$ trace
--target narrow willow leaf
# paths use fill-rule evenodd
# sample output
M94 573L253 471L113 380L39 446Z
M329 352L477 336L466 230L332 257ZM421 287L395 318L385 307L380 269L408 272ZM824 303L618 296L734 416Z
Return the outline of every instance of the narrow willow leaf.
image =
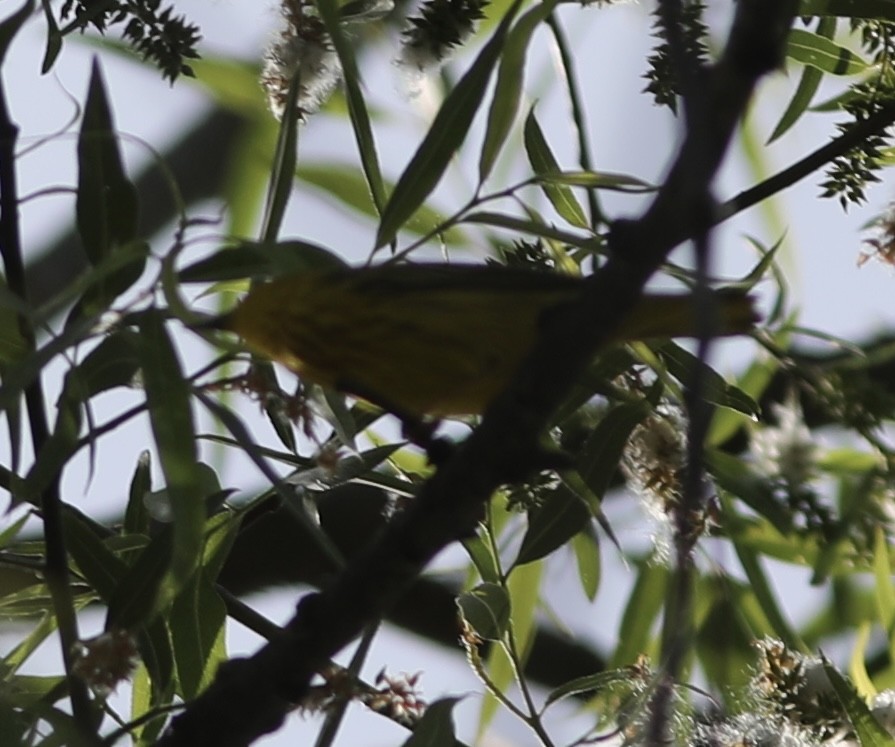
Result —
M585 187L595 189L603 189L635 194L653 192L659 189L654 185L631 175L608 172L579 171L558 171L553 173L539 174L536 179L541 183Z
M379 213L372 201L368 183L360 175L355 167L347 164L333 163L309 163L305 161L299 165L296 174L297 178L325 192L359 213L371 217L378 217ZM445 225L446 215L424 203L407 219L402 228L410 233L421 236L428 235L434 228ZM461 245L465 243L465 238L459 228L452 227L439 233L439 240L449 245ZM392 182L385 180L385 187L390 193L395 188Z
M123 534L148 534L151 519L146 504L145 499L151 490L151 455L148 450L144 450L139 457L131 480L128 500L122 530Z
M315 0L318 10L338 56L342 69L350 118L357 143L366 179L377 213L381 213L385 205L386 199L382 175L366 102L361 89L361 80L354 52L354 46L345 34L342 28L344 5L341 9L335 0Z
M479 575L483 582L498 584L500 578L500 572L498 561L493 552L491 543L483 539L480 533L472 537L462 540L462 544Z
M768 145L780 137L793 126L808 108L823 79L823 72L817 68L809 65L804 67L797 89L767 142ZM817 34L823 38L832 39L835 32L836 20L831 18L823 18L819 23Z
M78 160L78 178L76 204L77 227L86 255L91 264L96 265L111 254L134 242L137 234L138 203L136 190L125 173L105 84L98 61L94 60L77 148ZM108 303L133 284L143 272L143 262L121 268L91 289L92 301L98 304Z
M301 86L300 76L296 74L290 83L277 140L262 223L261 237L264 242L274 242L278 236L292 188L292 175L294 174L298 147L298 124L299 114L297 102Z
M191 405L191 388L185 377L175 349L167 333L161 312L150 310L142 316L140 356L150 420L162 470L165 476L174 525L173 552L171 563L172 579L176 586L187 581L195 568L199 557L205 512L202 475L197 462L195 430Z
M533 33L555 8L559 0L548 0L535 6L522 16L508 35L498 71L497 81L489 113L487 127L479 163L479 183L483 184L488 177L498 156L506 141L509 132L518 111L524 80L525 65L528 47Z
M524 536L514 566L523 565L544 557L563 545L582 530L591 519L590 511L583 501L564 485L561 485L546 498L543 503L529 513L527 530Z
M490 583L482 583L470 591L460 594L455 601L462 617L478 636L486 640L500 640L506 631L510 618L510 599L506 590L501 585Z
M493 212L480 211L471 213L463 218L463 223L481 224L542 237L562 242L574 247L579 247L588 251L599 252L602 245L602 240L591 236L584 236L561 230L541 222Z
M170 627L178 678L183 697L191 700L210 684L218 667L225 659L224 637L226 617L226 607L205 573L199 570L174 600L168 622Z
M666 587L670 577L669 570L659 565L645 561L640 564L639 573L621 620L618 637L619 645L614 652L610 666L617 667L635 662L641 655L650 651L650 633L661 609L666 595Z
M808 108L813 97L817 91L823 78L823 72L816 67L806 66L803 71L797 89L766 144L774 142L793 126Z
M804 64L809 65L829 74L847 76L860 74L868 68L868 63L852 51L816 34L800 29L792 29L788 38L786 53L788 57Z
M860 741L861 747L891 747L895 744L895 740L875 718L866 703L857 692L852 684L824 657L823 662L824 670Z
M176 594L176 588L168 581L173 545L171 528L166 526L152 538L150 542L141 552L122 578L108 605L106 624L107 629L114 627L129 628L144 626L150 623L163 611L168 607Z
M692 381L698 366L702 377L702 398L709 403L738 411L752 418L758 417L760 410L758 403L745 392L727 381L713 369L676 343L668 341L654 348L668 367L668 372L684 385Z
M126 565L104 543L102 535L87 518L75 509L67 506L63 519L63 523L66 539L66 545L80 571L102 600L109 603L126 571Z
M136 237L137 225L137 199L136 190L125 174L106 87L98 61L94 60L80 132L78 136L78 192L76 204L78 227L87 257L95 265L118 247Z
M526 119L524 130L525 148L534 173L539 176L548 176L562 172L548 144L535 115L533 106ZM571 224L580 228L587 228L589 224L584 210L569 187L546 180L542 185L543 191L558 213Z
M643 399L635 402L618 405L608 411L586 441L578 455L579 473L587 485L598 498L602 498L615 476L623 452L632 431L652 412L653 406L648 399Z
M875 598L877 606L879 622L883 630L890 630L895 622L895 590L892 585L892 569L887 538L883 529L877 526L875 531L873 557L873 565L875 577Z
M757 359L737 381L736 386L755 402L759 402L780 366L778 359L768 356ZM753 422L752 417L730 408L718 408L714 413L706 441L706 446L719 446L735 435L742 428L745 423Z
M427 134L400 178L383 212L374 247L379 248L392 241L403 224L421 205L439 182L454 154L465 138L483 98L493 70L501 53L509 27L521 4L521 0L514 0L492 37L480 52L474 63L443 102Z
M551 691L545 701L544 709L555 703L568 697L585 693L596 693L608 686L619 683L631 682L636 675L631 669L624 667L622 668L579 677L569 681Z
M600 584L601 572L600 548L596 533L585 528L572 538L572 548L575 555L579 580L583 592L588 600L592 602L596 597Z
M859 625L856 631L855 640L851 655L849 659L848 673L859 692L866 698L877 694L877 690L872 681L866 667L867 649L873 627L868 620Z
M754 551L738 542L734 541L736 552L752 591L761 608L762 612L772 626L775 635L780 638L787 647L795 651L805 651L806 647L798 634L788 622L778 604L777 598L760 563L758 556Z

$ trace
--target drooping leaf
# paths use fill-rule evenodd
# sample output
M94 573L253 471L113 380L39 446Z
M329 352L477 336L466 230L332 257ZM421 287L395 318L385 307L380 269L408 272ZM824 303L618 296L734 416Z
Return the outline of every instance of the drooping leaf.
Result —
M561 485L547 497L542 504L529 513L528 526L516 559L514 565L522 565L544 557L563 545L582 530L592 518L590 512L582 500L564 485Z
M341 9L335 0L316 0L317 7L338 56L342 69L349 114L367 182L377 213L381 213L386 201L386 197L377 150L371 126L367 105L363 95L360 76L353 46L343 30L344 5Z
M205 514L203 474L197 461L195 428L191 406L191 388L185 377L177 354L166 330L162 313L150 309L141 317L141 331L140 360L151 424L160 462L165 478L174 525L173 550L171 561L171 579L176 587L188 580L196 567L201 549L201 540Z
M535 115L533 106L526 119L524 131L525 148L534 173L539 176L548 177L562 171L548 144ZM542 189L558 213L571 224L580 228L587 228L589 224L584 210L576 198L572 189L563 184L545 179L542 183Z
M549 0L536 5L521 17L507 36L504 52L499 65L497 81L488 117L488 123L479 161L479 183L483 184L488 177L499 154L506 142L508 134L518 111L524 82L525 65L529 43L535 31L554 9L559 0Z

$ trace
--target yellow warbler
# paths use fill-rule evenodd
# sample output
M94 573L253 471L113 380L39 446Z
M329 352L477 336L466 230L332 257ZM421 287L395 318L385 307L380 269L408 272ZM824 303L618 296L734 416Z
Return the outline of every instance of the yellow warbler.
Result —
M583 279L555 273L491 265L407 264L357 268L328 268L287 275L254 287L238 306L217 325L235 332L255 351L290 368L305 380L362 397L407 418L481 413L497 393L504 388L536 341L545 311L575 299L583 288ZM694 324L693 300L687 295L647 294L624 322L613 339L620 340L693 334ZM756 320L751 299L743 293L718 293L719 331L723 334L746 332Z

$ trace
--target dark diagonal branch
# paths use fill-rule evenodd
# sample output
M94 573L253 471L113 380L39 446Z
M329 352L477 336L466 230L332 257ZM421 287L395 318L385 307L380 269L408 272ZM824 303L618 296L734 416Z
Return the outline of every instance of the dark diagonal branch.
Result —
M711 219L706 210L710 185L759 78L776 67L797 6L796 0L740 0L728 44L720 62L706 74L706 117L690 120L684 143L656 200L640 220L617 222L610 236L612 256L588 282L588 290L577 303L551 317L537 346L511 387L487 410L481 425L422 489L413 504L386 527L382 535L324 590L303 599L283 634L252 657L227 663L213 685L174 720L161 745L230 747L244 745L280 726L289 710L303 697L315 672L391 606L416 575L447 545L473 532L484 504L498 485L518 479L547 461L537 444L539 435L600 344L604 343L639 298L644 285L672 248L698 232Z

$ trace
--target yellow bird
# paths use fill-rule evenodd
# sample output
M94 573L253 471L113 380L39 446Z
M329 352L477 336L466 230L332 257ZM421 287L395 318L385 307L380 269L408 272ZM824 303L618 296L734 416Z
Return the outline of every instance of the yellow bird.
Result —
M215 326L235 332L257 353L287 366L305 380L355 395L379 405L407 420L481 413L510 380L538 338L545 311L576 299L585 286L581 278L545 271L487 265L429 263L307 270L255 286L234 310L220 319ZM694 334L694 307L689 295L646 294L612 338L616 341ZM757 319L750 297L743 293L725 292L717 294L718 333L733 334L749 331Z

